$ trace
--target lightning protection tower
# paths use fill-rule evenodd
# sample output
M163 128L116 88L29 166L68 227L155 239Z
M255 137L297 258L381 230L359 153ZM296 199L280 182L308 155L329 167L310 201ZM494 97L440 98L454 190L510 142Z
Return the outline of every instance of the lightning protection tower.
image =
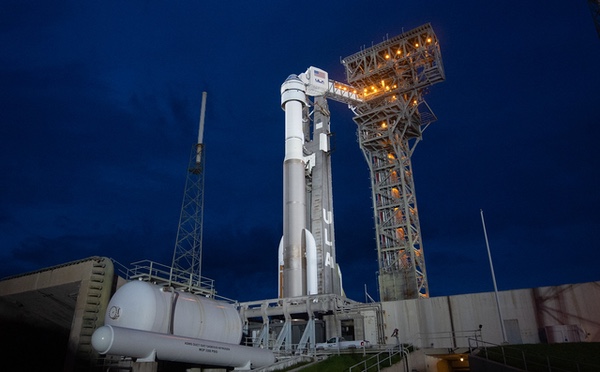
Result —
M203 138L204 123L206 99L207 93L203 91L197 144L192 147L187 173L185 188L172 262L170 277L171 285L177 287L183 285L188 291L210 295L214 295L213 285L210 279L203 280L201 273L204 191L204 168L205 162Z
M352 85L362 97L363 101L352 106L355 116L359 144L370 169L373 205L376 229L376 239L378 259L378 280L381 301L387 301L428 297L428 286L423 251L411 159L416 146L422 138L422 133L436 118L423 98L428 87L445 79L438 40L430 24L426 24L366 49L343 59L348 84Z

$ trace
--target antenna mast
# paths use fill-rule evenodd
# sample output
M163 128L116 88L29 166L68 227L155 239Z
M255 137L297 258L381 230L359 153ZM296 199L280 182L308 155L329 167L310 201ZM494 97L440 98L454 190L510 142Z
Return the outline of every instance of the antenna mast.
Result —
M183 199L170 276L170 282L184 284L192 291L206 292L205 284L209 283L209 292L214 295L210 279L204 284L201 275L202 242L203 224L204 184L204 168L205 162L203 138L205 111L207 93L203 91L197 143L192 147Z

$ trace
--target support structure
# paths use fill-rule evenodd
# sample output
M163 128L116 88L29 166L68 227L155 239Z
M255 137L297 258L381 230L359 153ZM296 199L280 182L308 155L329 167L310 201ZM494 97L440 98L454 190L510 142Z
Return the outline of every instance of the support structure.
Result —
M201 273L203 218L204 192L204 168L205 162L203 136L206 99L207 94L203 91L197 144L193 146L190 157L179 223L173 257L169 282L174 283L185 284L196 292L203 287ZM208 291L212 292L212 288Z
M374 215L375 219L379 270L378 275L381 301L387 301L428 297L428 286L424 259L411 158L425 128L436 119L423 97L428 87L445 79L438 40L430 25L426 24L354 54L341 60L346 70L347 82L356 89L362 100L351 107L355 114L354 120L358 127L358 140L370 169Z

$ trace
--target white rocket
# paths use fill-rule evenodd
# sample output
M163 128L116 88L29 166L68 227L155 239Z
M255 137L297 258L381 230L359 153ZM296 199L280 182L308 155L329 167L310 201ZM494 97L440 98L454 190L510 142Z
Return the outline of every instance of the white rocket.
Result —
M317 256L315 239L307 227L306 185L305 172L307 161L304 156L304 144L306 140L303 127L303 109L307 104L307 95L324 95L328 88L328 76L326 72L311 66L306 73L299 75L290 75L281 86L281 105L285 112L285 156L283 166L283 234L279 249L280 285L280 296L285 298L316 294L318 293L317 265Z

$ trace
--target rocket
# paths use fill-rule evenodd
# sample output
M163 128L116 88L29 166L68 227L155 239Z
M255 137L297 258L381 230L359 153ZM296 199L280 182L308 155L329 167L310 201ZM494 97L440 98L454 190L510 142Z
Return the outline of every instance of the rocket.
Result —
M304 155L305 132L303 126L303 108L308 105L307 95L323 95L327 89L328 85L327 73L319 69L312 67L300 76L292 74L284 82L281 87L281 105L285 113L285 155L283 165L283 234L279 250L280 284L280 296L285 298L318 294L317 255L315 239L312 234L307 228L308 221L306 199L306 184L305 171L307 164Z
M303 128L303 109L307 104L305 83L296 75L290 75L281 86L281 104L285 114L285 155L283 165L283 236L280 245L280 265L283 269L280 286L280 295L285 298L303 296L309 294L316 294L316 248L312 234L307 229L307 215L306 198L305 163L303 151L305 139ZM315 258L314 273L313 277L313 264L309 273L312 278L307 278L307 272L306 257L314 253ZM311 289L307 292L307 288L310 284Z

